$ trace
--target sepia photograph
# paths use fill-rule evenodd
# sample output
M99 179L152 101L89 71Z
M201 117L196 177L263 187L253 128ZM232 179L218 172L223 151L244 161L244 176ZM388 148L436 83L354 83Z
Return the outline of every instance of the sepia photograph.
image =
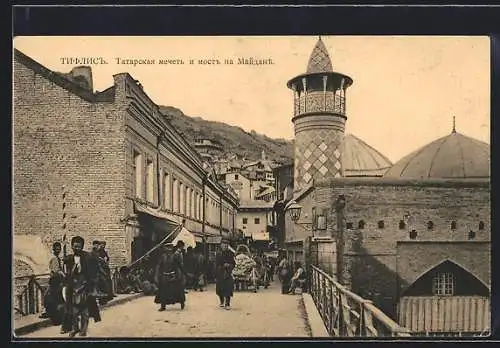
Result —
M305 36L18 36L13 38L12 165L12 335L21 339L50 340L217 338L394 338L404 340L427 337L479 337L491 335L490 37L484 36L334 36L318 34Z

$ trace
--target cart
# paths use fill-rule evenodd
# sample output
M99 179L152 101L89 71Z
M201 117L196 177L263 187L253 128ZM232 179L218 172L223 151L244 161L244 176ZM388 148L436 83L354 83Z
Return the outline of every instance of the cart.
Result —
M251 257L250 251L246 245L239 245L236 249L235 266L232 273L235 284L236 291L243 290L247 290L252 287L254 294L259 288L259 275L257 270L255 261Z

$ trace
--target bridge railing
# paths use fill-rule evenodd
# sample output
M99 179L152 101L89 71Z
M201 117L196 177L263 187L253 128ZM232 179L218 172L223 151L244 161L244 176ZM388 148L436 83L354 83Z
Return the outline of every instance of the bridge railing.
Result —
M311 266L311 271L310 292L317 308L330 335L337 337L358 337L403 336L407 337L411 336L409 330L400 326L379 309L370 301L363 298L347 289L325 272L315 266Z
M35 314L43 312L44 309L43 302L44 295L48 288L49 273L45 274L36 274L14 277L14 294L13 298L14 304L13 303L14 312L18 315L25 316L31 314Z

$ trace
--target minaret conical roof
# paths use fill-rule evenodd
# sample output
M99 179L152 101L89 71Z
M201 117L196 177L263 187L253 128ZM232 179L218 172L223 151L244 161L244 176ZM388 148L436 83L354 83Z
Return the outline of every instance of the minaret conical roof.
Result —
M326 47L320 37L317 42L310 56L307 69L307 74L314 73L329 72L333 72L332 64Z

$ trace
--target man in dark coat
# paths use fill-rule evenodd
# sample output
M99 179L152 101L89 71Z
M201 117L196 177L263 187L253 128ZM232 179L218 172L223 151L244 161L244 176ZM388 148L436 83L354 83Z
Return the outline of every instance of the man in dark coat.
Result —
M187 275L185 267L185 263L186 253L185 248L184 250L185 245L184 241L180 240L178 240L175 246L175 253L180 260L181 260L180 265L181 263L181 282L185 293L187 293L186 289L187 281L188 276Z
M195 250L195 282L194 287L195 285L195 291L198 290L201 292L203 291L203 287L205 283L205 276L206 268L205 259L203 255L203 252L201 247L197 246Z
M66 256L64 261L66 278L64 282L65 306L65 317L63 321L61 333L69 332L70 337L74 337L78 332L80 336L86 336L88 327L89 317L93 318L95 322L101 321L99 310L94 293L98 277L98 269L97 260L89 253L83 250L84 244L84 240L81 236L72 237L71 244L73 254Z
M166 309L166 305L180 303L183 310L185 306L185 296L183 282L182 258L175 252L172 244L168 243L164 247L156 268L155 277L155 283L158 284L158 290L155 299L155 303L159 303L160 305L159 311L163 311Z
M192 246L189 246L186 251L185 255L184 256L184 269L186 273L186 289L194 289L195 282L196 261Z
M216 294L218 295L220 302L220 307L223 307L228 310L230 309L230 302L233 295L234 285L234 280L232 276L232 271L235 265L234 255L228 248L228 241L223 239L221 242L221 251L218 252L216 256Z

